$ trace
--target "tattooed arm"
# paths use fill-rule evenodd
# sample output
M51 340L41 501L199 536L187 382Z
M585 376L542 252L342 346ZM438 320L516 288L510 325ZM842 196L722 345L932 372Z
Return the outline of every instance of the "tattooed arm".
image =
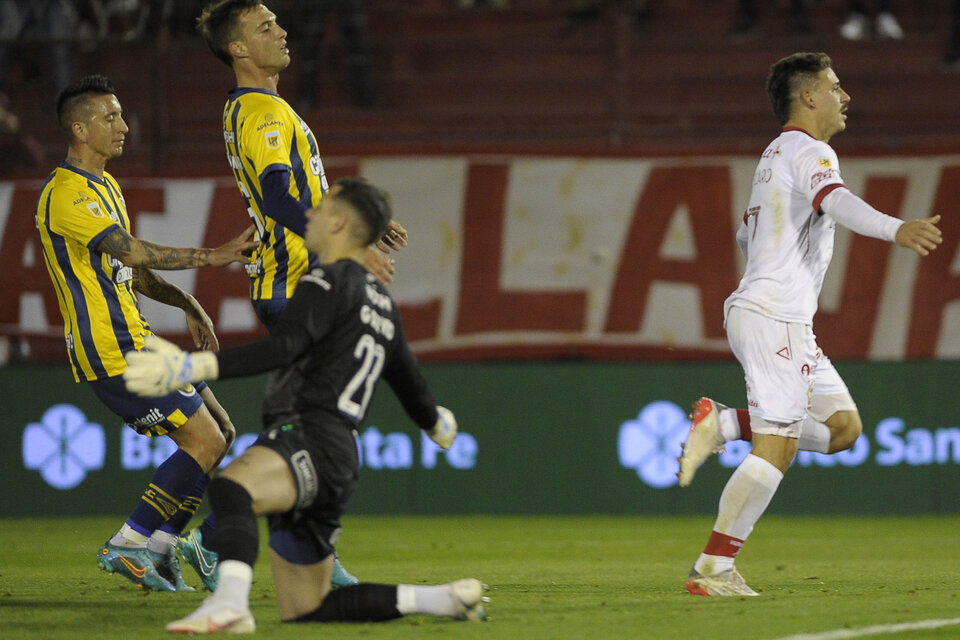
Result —
M139 293L156 301L183 309L186 315L187 325L197 348L219 351L219 344L214 331L213 323L196 299L191 295L165 280L149 269L144 267L134 267L133 272L132 286Z
M122 228L116 229L101 240L95 248L99 251L109 254L127 266L171 270L194 268L204 266L225 266L233 262L243 262L259 243L251 241L255 227L251 225L244 233L229 242L214 249L194 249L170 247L135 238Z

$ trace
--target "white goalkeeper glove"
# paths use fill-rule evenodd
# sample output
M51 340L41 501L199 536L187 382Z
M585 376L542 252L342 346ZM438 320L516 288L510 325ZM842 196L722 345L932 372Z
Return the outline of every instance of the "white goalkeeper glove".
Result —
M174 344L156 336L146 336L144 341L145 347L143 351L130 351L125 356L127 367L123 375L127 390L141 396L152 397L163 396L176 389L182 388L194 382L217 379L219 371L218 360L213 352L205 351L186 353Z
M446 408L441 406L437 406L438 419L432 429L427 432L429 437L439 446L443 449L449 449L452 445L458 433L458 427L455 417L451 411Z

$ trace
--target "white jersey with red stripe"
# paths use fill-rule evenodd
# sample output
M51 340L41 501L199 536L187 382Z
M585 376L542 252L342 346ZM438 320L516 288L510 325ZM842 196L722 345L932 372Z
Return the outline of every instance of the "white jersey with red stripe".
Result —
M737 241L746 258L746 268L738 287L726 300L724 306L725 318L731 306L747 308L779 321L812 325L826 271L832 258L836 221L819 209L823 198L833 190L844 187L836 154L830 146L799 129L787 128L764 151L755 172L750 200L737 235Z

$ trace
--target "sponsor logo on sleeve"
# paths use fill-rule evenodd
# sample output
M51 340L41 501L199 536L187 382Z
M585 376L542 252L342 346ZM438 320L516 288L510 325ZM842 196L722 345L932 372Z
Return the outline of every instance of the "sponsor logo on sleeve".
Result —
M827 170L814 173L811 177L810 186L810 190L814 189L823 182L837 179L837 172L833 169L827 169Z

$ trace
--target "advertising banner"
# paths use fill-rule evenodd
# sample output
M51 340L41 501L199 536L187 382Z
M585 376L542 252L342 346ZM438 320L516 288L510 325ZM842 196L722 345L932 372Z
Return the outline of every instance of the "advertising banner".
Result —
M414 156L324 159L330 179L359 173L391 192L396 219L410 231L410 246L396 255L397 277L391 289L403 312L406 330L418 355L425 361L447 361L573 357L608 360L729 359L722 327L722 301L736 286L743 263L734 239L752 183L756 157L630 158ZM843 161L842 174L849 187L883 212L908 219L943 213L944 244L925 260L889 243L854 235L839 227L833 262L824 286L815 332L826 352L834 359L948 359L960 356L960 217L952 214L960 197L960 157L939 156L918 158L854 158ZM0 336L27 358L39 356L35 345L63 340L57 302L39 251L34 216L40 181L0 182ZM135 236L180 247L217 246L250 224L232 178L180 178L120 179ZM249 283L239 264L228 268L166 272L165 277L197 296L224 338L256 332L259 326L247 300ZM182 312L143 299L143 311L159 334L184 335Z
M731 406L744 405L743 377L736 362L552 362L426 364L423 368L439 402L455 411L462 432L450 451L442 451L414 427L384 384L357 439L361 459L360 484L350 507L350 513L389 514L512 513L713 514L726 478L749 450L748 443L729 442L724 453L706 462L688 489L676 486L677 457L690 425L685 415L695 399L705 394ZM829 456L800 451L770 507L774 513L960 513L960 402L954 390L960 362L928 361L893 363L837 362L860 408L865 432L851 450ZM129 514L156 468L174 449L168 438L142 438L102 406L85 384L75 384L65 364L0 367L0 385L5 395L3 419L6 446L0 448L0 513L6 516ZM228 461L257 437L264 379L213 382L212 388L241 433Z

